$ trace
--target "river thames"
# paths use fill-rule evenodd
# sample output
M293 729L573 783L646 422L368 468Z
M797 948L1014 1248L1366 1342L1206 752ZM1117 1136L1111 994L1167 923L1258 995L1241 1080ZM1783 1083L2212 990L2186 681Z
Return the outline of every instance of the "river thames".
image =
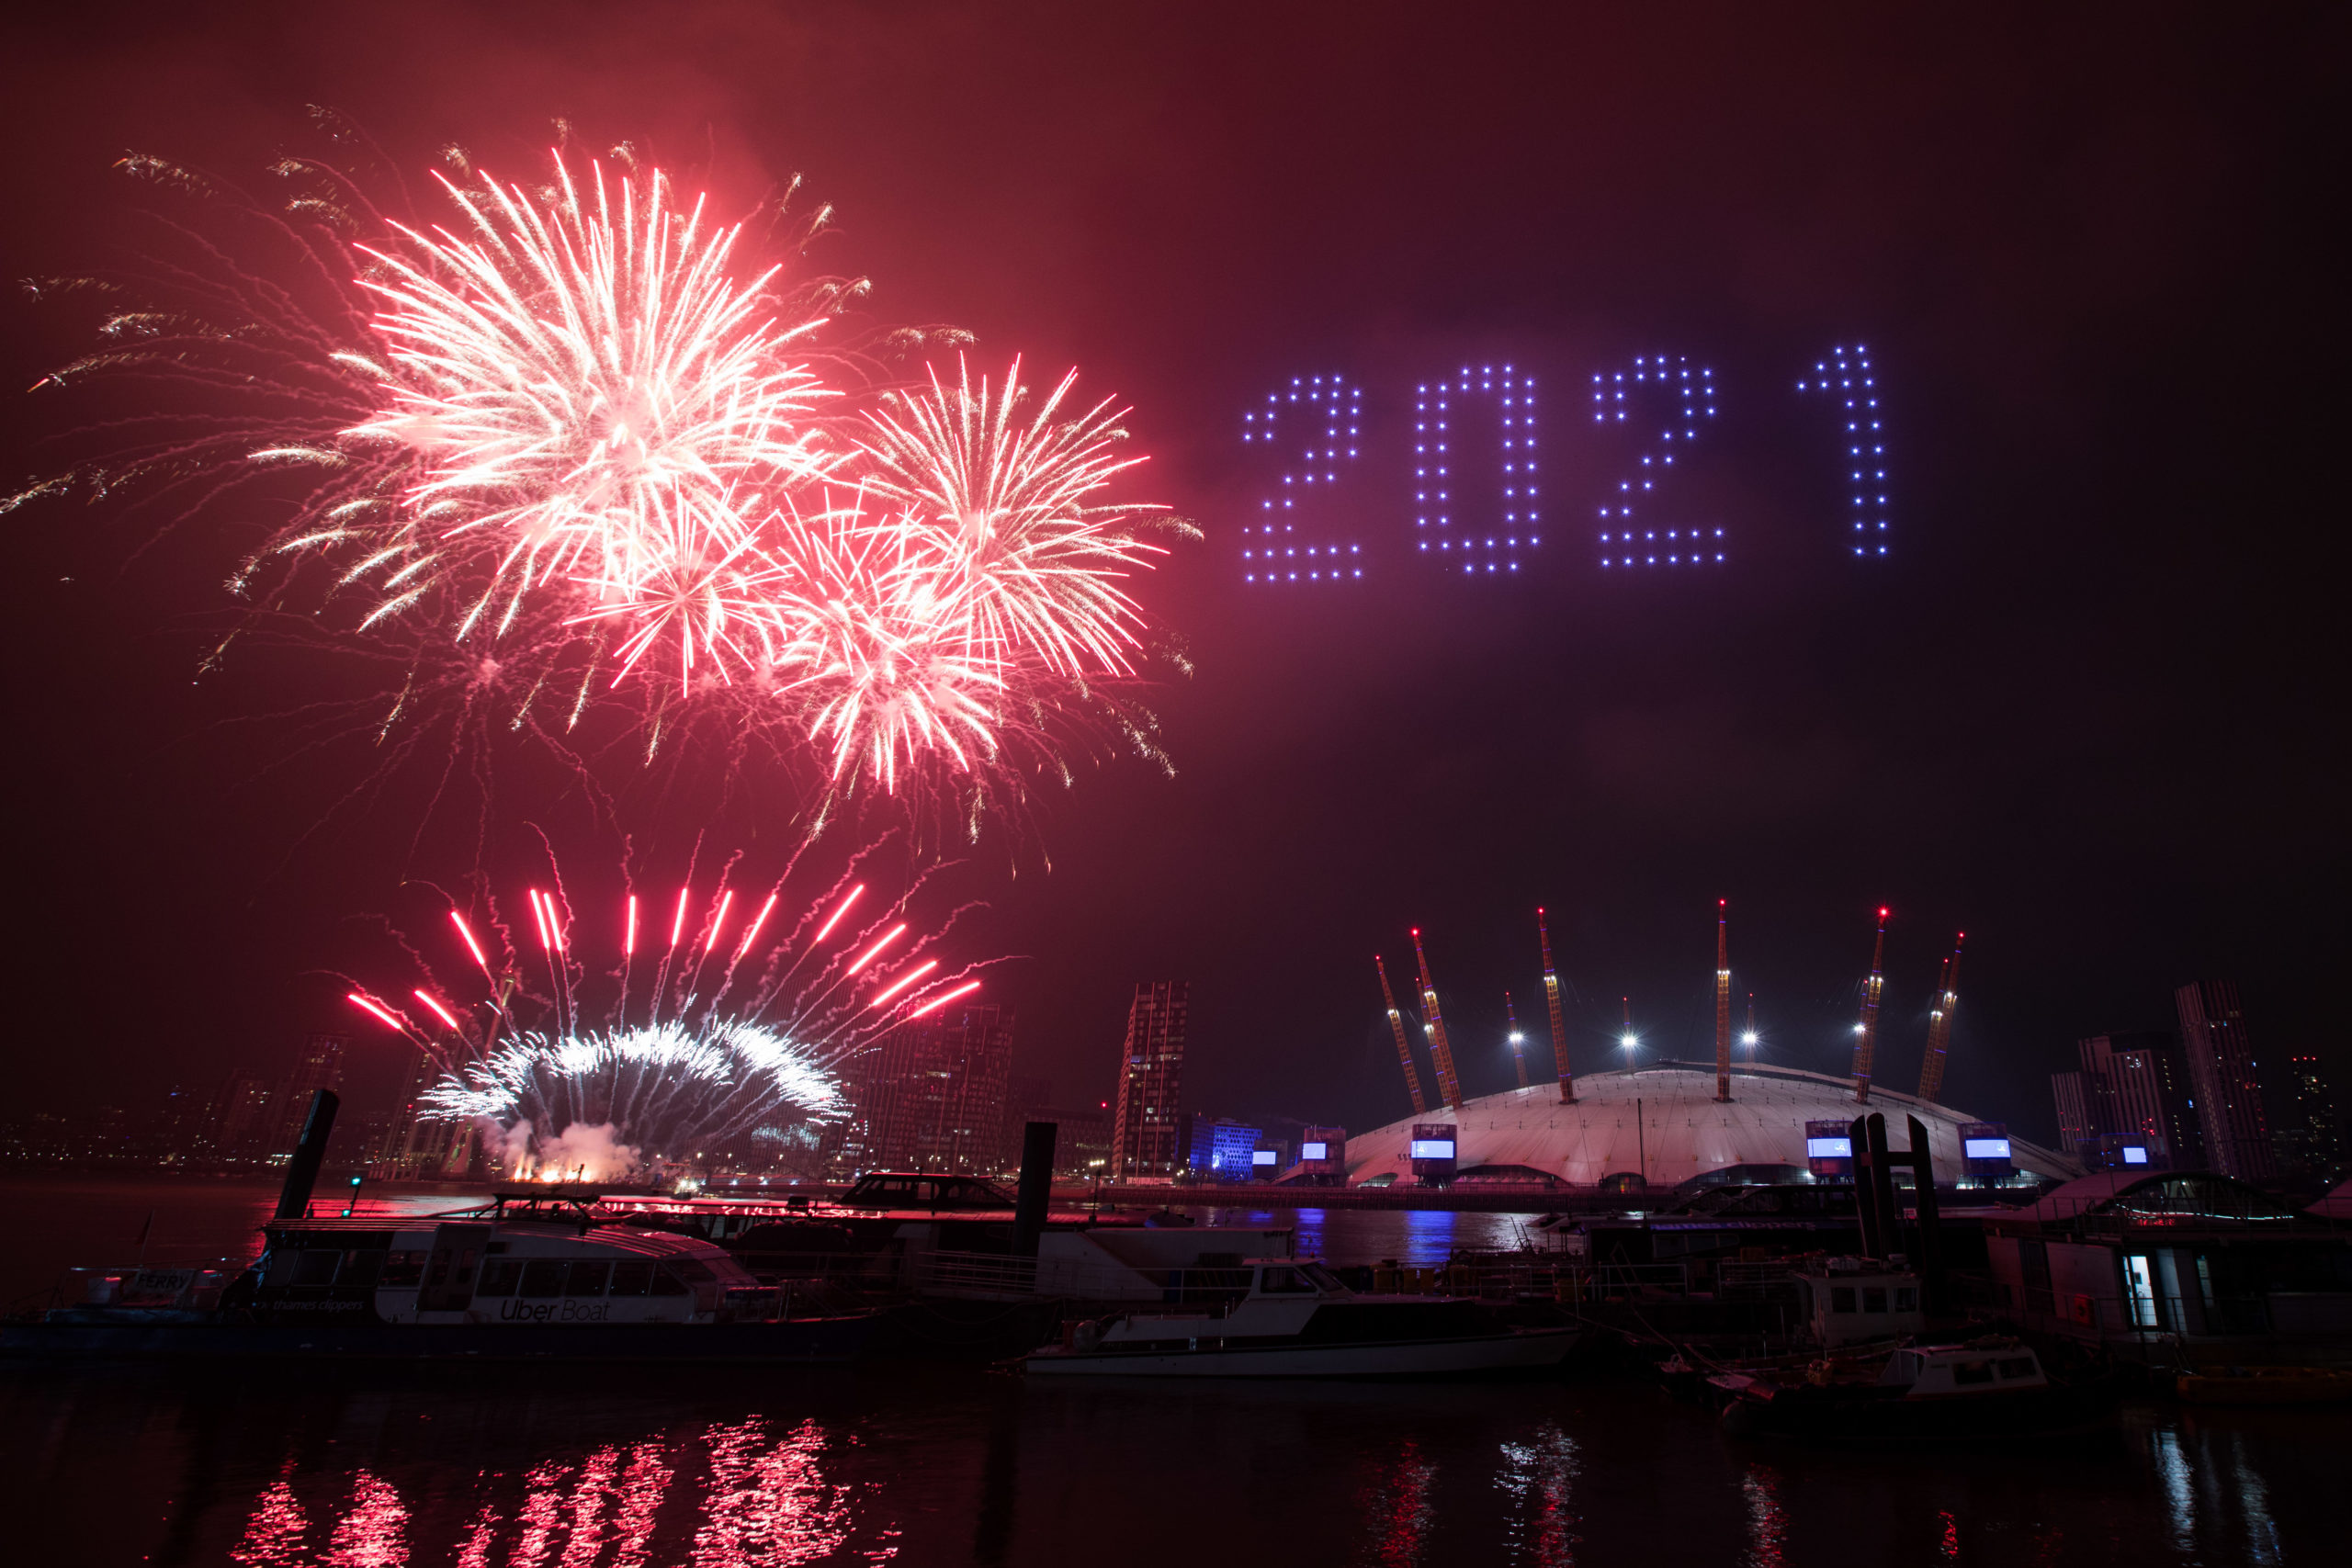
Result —
M2053 1449L1845 1453L1741 1443L1645 1382L1604 1380L1521 1385L1054 1387L981 1369L899 1363L854 1371L492 1369L401 1373L276 1363L232 1371L11 1368L0 1372L0 1480L15 1561L27 1562L577 1568L824 1563L1197 1564L1207 1561L1349 1564L1649 1562L1724 1564L2279 1562L2337 1561L2345 1416L2326 1411L2203 1414L2129 1405L2112 1433ZM91 1180L0 1187L26 1242L8 1287L21 1297L27 1270L128 1258L142 1226L155 1261L236 1253L259 1187ZM1297 1224L1332 1260L1430 1259L1419 1247L1510 1241L1512 1216L1306 1212Z

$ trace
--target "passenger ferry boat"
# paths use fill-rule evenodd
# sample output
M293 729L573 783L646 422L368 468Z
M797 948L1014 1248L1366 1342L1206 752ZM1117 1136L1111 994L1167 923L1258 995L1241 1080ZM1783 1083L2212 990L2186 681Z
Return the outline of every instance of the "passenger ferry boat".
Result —
M0 1325L0 1351L131 1355L320 1354L401 1359L707 1359L815 1362L849 1360L865 1339L870 1314L794 1315L790 1285L764 1286L718 1246L691 1235L603 1224L582 1199L526 1191L496 1193L485 1208L435 1216L279 1219L266 1224L262 1256L228 1284L190 1271L184 1288L163 1302L100 1273L85 1303L51 1310L40 1322Z
M1069 1325L1062 1342L1035 1350L1020 1363L1029 1375L1044 1377L1118 1376L1297 1379L1404 1379L1537 1373L1556 1369L1579 1337L1573 1328L1511 1328L1476 1301L1444 1297L1362 1295L1351 1291L1318 1263L1289 1258L1258 1258L1245 1263L1251 1273L1248 1292L1219 1310L1132 1312Z

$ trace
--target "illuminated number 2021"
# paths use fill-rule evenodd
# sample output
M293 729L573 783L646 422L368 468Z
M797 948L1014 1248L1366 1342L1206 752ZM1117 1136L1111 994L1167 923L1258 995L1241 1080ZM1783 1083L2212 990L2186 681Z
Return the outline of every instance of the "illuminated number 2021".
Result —
M1363 575L1361 542L1336 537L1339 520L1330 508L1317 503L1334 494L1343 466L1356 460L1362 423L1362 389L1335 376L1295 378L1288 390L1270 394L1263 408L1245 412L1244 444L1265 449L1273 487L1263 498L1257 521L1244 526L1243 568L1247 582L1334 582L1360 580Z
M1849 541L1856 557L1883 557L1887 554L1888 525L1884 446L1873 371L1867 348L1860 344L1849 349L1839 345L1814 367L1813 378L1797 382L1799 393L1816 389L1843 403L1847 468L1849 478Z
M1640 411L1663 396L1671 410L1610 502L1599 508L1601 566L1627 568L1719 563L1724 559L1723 528L1703 529L1680 524L1660 528L1651 504L1681 454L1687 454L1702 426L1716 415L1712 369L1690 367L1682 356L1635 357L1630 369L1593 376L1595 423L1626 424L1642 416Z

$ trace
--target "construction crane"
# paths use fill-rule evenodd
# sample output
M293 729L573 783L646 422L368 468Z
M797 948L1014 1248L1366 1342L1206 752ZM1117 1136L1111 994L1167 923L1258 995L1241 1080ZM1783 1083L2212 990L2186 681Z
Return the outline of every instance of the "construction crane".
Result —
M1394 999L1393 991L1381 957L1375 953L1375 963L1384 999L1415 1114L1426 1115L1427 1106L1417 1068L1411 1055L1401 1014Z
M1874 1051L1877 1017L1883 987L1883 941L1889 908L1883 907L1878 910L1879 921L1870 976L1866 981L1860 1019L1855 1027L1856 1040L1854 1057L1855 1101L1860 1104L1868 1103Z
M1440 1108L1459 1107L1461 1099L1458 1077L1419 929L1415 928L1411 932L1418 960L1423 1010L1438 1081Z
M1931 1009L1927 1052L1922 1064L1918 1099L1935 1102L1939 1097L1953 1013L1957 1003L1957 986L1965 931L1957 934L1953 952L1942 962L1935 1006Z
M1529 1087L1529 1083L1524 1051L1524 1036L1517 1024L1510 993L1506 990L1505 995L1510 1046L1514 1058L1519 1088L1523 1089Z
M1731 973L1727 958L1727 900L1719 900L1718 945L1715 987L1717 1086L1716 1101L1730 1102L1731 1040L1729 1021Z
M1565 1039L1560 987L1555 970L1543 908L1538 907L1539 935L1542 950L1544 985L1561 1103L1573 1104L1576 1100Z

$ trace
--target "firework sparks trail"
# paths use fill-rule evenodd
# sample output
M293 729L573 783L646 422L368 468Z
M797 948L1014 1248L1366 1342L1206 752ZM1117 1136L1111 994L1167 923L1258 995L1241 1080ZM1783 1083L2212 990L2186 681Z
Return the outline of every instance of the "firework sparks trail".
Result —
M469 987L437 982L412 990L423 1012L412 1012L363 987L351 990L347 1001L410 1040L437 1066L440 1075L418 1100L421 1116L481 1126L491 1145L551 1174L569 1164L568 1154L590 1145L609 1151L597 1177L623 1175L639 1159L680 1158L724 1149L779 1122L816 1130L847 1117L843 1066L889 1029L970 995L981 986L970 964L956 967L937 951L944 931L916 935L906 900L872 908L864 925L843 919L867 888L846 875L763 942L786 891L786 870L741 936L725 939L725 970L706 989L705 971L738 889L705 887L710 911L702 931L660 955L650 985L633 998L627 984L632 952L616 951L616 966L600 978L619 983L599 1018L593 1005L592 959L578 955L561 892L527 887L531 931L552 983L547 993L522 997L525 960L492 907L487 925L504 952L489 961L462 909L449 911L458 943L446 943L454 972L476 977ZM487 982L487 1027L475 1023L477 1007L454 999ZM697 895L690 881L679 893L680 931ZM633 892L614 929L632 932Z
M198 259L153 261L143 278L54 285L50 292L154 293L106 317L103 348L44 379L59 386L112 378L138 401L94 428L111 454L0 501L0 512L77 488L96 497L140 479L185 519L263 488L288 518L231 579L276 625L406 663L378 741L452 709L479 725L492 707L554 746L593 709L643 727L649 756L667 734L707 725L732 743L752 734L813 765L830 799L874 795L1004 806L1025 800L1031 777L1070 777L1066 754L1115 739L1160 762L1150 717L1117 694L1136 678L1147 623L1126 583L1163 552L1145 533L1198 534L1155 506L1112 502L1107 490L1137 464L1110 400L1077 412L1073 371L1026 411L1016 359L1000 386L967 368L899 393L877 387L878 360L815 344L865 283L820 278L787 287L783 263L744 265L748 237L621 148L616 168L552 153L549 184L537 192L479 171L435 180L449 221L398 221L375 210L351 178L313 160L288 160L277 172L308 184L279 213L163 159L126 159L130 173L210 203L222 236L196 220L166 225ZM898 351L962 333L892 333ZM535 714L542 693L563 694L560 720Z

